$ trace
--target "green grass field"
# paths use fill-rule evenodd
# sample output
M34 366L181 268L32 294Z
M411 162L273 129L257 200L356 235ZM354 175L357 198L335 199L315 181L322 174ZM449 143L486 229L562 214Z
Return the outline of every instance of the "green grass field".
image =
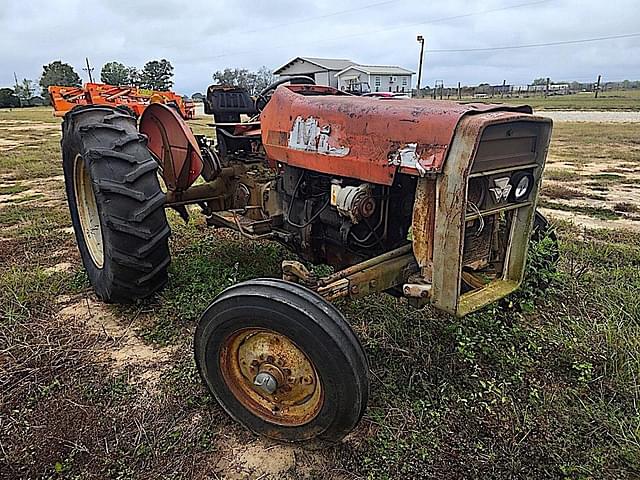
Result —
M463 101L479 101L489 103L498 102L496 103L526 104L531 106L535 109L548 110L593 110L597 111L618 110L631 110L636 111L640 110L640 91L632 90L627 91L619 91L603 92L599 94L598 98L595 98L593 93L582 93L567 95L558 95L545 97L541 96L501 97L497 94L494 98L482 99L464 98Z
M561 259L557 272L546 269L540 261L546 246L541 244L531 252L525 287L505 301L460 320L429 309L413 310L403 301L384 295L339 304L363 343L370 362L371 389L368 409L359 427L343 443L323 449L282 445L258 439L231 420L203 388L192 360L192 334L200 314L218 293L231 284L257 276L280 276L280 262L292 255L275 243L246 241L233 232L209 229L200 218L187 225L170 213L172 262L168 287L154 298L133 306L107 306L95 301L79 261L65 202L61 174L58 130L32 128L42 122L60 122L39 109L1 112L0 137L20 144L0 154L0 478L128 479L149 478L311 479L498 478L631 479L640 477L640 235L631 231L580 228L560 222ZM630 165L640 166L640 157L631 151L638 140L636 128L620 130L615 126L557 124L552 156L559 161L579 164L602 147L592 138L597 131ZM2 128L19 125L19 120L31 122L24 131Z

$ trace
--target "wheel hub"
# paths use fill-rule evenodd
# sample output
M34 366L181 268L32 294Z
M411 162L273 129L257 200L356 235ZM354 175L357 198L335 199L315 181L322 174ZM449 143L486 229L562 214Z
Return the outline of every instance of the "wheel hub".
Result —
M220 365L225 381L238 400L248 409L262 418L273 423L292 426L301 425L310 421L319 413L323 403L322 387L314 366L305 354L286 336L270 330L255 328L242 330L230 336L221 354Z
M253 383L255 385L263 390L268 394L273 394L276 390L278 388L278 384L275 378L271 374L264 372L260 372L255 378Z

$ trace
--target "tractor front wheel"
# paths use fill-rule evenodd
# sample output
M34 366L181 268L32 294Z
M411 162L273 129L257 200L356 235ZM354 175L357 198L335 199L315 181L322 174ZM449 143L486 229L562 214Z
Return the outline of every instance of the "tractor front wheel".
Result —
M206 385L224 409L236 420L255 432L280 441L339 440L354 428L363 414L368 399L368 367L363 349L344 317L330 304L315 293L299 285L275 279L258 279L235 285L221 293L203 315L196 330L194 345L197 366Z
M135 119L121 110L102 106L75 107L64 117L62 142L63 165L68 203L78 246L87 275L99 298L108 302L128 302L149 296L164 286L167 280L167 270L170 260L168 241L170 230L164 210L165 194L161 191L156 173L158 166L146 147L146 138L138 133Z

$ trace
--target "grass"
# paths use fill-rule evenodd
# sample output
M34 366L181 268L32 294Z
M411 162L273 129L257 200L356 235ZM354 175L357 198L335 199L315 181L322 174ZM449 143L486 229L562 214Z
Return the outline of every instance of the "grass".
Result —
M455 319L429 308L414 310L402 301L383 294L338 304L363 344L370 362L371 386L369 406L359 427L345 442L321 451L275 445L257 439L228 417L203 388L192 359L192 334L199 316L214 297L227 286L255 276L279 276L280 262L292 255L275 243L242 241L235 233L207 228L201 218L186 225L170 212L172 258L169 285L160 295L134 305L115 307L94 302L71 235L62 231L71 225L66 208L41 206L37 202L0 205L0 446L0 477L9 478L259 478L261 474L235 462L253 448L267 458L293 457L289 468L262 478L355 478L378 479L415 478L505 478L622 479L640 476L640 392L637 379L640 365L640 238L635 232L583 229L561 222L558 226L562 257L556 271L544 262L548 241L531 248L525 286L511 297L463 319ZM638 139L630 129L625 136L611 129L585 126L583 130L561 124L553 153L579 163L582 139L596 132L618 154ZM59 154L19 147L14 155L32 156L26 164L3 163L0 173L34 178L46 171L59 175ZM63 307L89 304L94 320L109 316L117 324L121 335L93 327L81 319L62 315ZM129 354L141 351L154 352L153 359L115 365L109 353ZM547 171L547 177L561 182L577 176L557 169ZM608 218L619 213L599 209L580 212ZM322 469L311 473L304 469L312 455ZM616 211L631 211L635 205L618 201ZM70 271L50 270L61 262L71 262ZM580 181L615 182L619 179L586 177ZM559 192L572 196L573 184ZM555 201L551 208L565 208ZM627 162L637 162L636 153Z
M541 192L545 196L554 199L560 199L567 200L588 198L598 200L606 200L605 196L582 191L572 188L567 187L561 184L554 184L544 183Z
M16 185L0 186L0 195L10 195L20 193L24 191L28 190L28 187L18 184L14 184Z
M582 93L567 95L561 95L544 97L542 96L518 97L503 97L497 96L491 99L473 99L473 101L479 101L489 103L494 102L516 104L526 104L531 106L535 109L552 110L624 110L640 110L640 91L636 90L631 90L627 91L621 91L603 92L596 99L593 93Z
M613 124L581 122L559 122L554 125L553 137L550 154L554 160L568 161L577 167L589 163L601 163L613 167L623 164L640 165L640 140L637 135L638 123L619 123Z
M598 207L578 205L571 205L558 202L549 201L542 198L539 202L539 206L543 208L553 209L563 211L573 212L590 216L594 218L605 220L614 220L622 217L621 215L615 211L605 207Z

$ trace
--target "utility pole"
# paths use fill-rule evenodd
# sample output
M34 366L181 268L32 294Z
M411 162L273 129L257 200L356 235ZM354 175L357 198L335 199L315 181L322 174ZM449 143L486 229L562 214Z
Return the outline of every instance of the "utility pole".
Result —
M444 87L444 81L442 80L436 80L434 92L434 101L436 98L436 96L439 88L440 93L439 94L440 100L442 100Z
M458 100L461 100L461 83L459 80L458 84L457 93Z
M546 98L548 96L550 83L550 79L548 76L546 80L545 94L544 94Z
M17 76L15 71L14 73L14 78L16 90L16 92L19 87Z
M421 45L420 49L419 64L418 72L417 87L417 93L419 97L420 95L421 82L422 74L423 61L424 49L424 38L421 34L417 36L417 40Z
M601 75L599 74L597 78L597 80L595 88L595 98L598 98L598 93L600 89Z
M503 80L503 82L501 92L501 98L504 98L504 94L506 86L506 80Z
M87 57L85 57L86 64L86 68L84 68L82 69L88 73L89 81L91 83L93 83L92 72L94 69L95 68L91 67L89 61Z

